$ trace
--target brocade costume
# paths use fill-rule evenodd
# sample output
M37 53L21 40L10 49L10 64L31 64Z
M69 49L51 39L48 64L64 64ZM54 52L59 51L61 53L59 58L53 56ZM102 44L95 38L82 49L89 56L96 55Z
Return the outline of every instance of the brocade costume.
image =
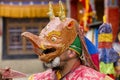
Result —
M98 72L91 68L86 67L86 66L81 65L69 73L65 76L64 77L62 80L104 80L105 76L105 74L102 74ZM53 69L49 69L45 71L45 72L34 74L28 79L30 80L57 80L56 71L51 70Z

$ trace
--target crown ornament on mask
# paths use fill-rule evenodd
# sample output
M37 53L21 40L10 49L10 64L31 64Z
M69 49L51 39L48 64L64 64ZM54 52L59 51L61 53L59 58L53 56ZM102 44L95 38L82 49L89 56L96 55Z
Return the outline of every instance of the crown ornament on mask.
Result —
M59 17L61 21L64 21L66 18L65 14L65 10L61 0L59 2L59 9L60 9L59 13ZM53 9L51 2L49 2L49 12L48 13L50 20L54 18L55 18L54 12Z

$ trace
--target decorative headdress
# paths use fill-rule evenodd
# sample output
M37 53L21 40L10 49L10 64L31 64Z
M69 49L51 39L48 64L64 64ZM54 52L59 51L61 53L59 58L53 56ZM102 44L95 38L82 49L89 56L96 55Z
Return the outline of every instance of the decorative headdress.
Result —
M33 45L35 53L38 55L39 55L40 60L47 63L51 62L52 60L59 56L65 51L68 49L72 49L73 50L79 54L81 55L82 51L82 47L85 51L85 54L84 54L86 58L85 59L89 64L89 66L93 67L91 68L95 68L94 64L93 64L89 54L88 53L84 40L84 36L83 35L78 27L79 26L74 19L70 18L66 18L65 15L64 8L61 1L59 1L60 8L59 17L56 17L55 18L54 13L50 2L49 5L49 13L48 13L50 18L50 22L43 28L39 35L39 36L33 34L29 32L23 32L22 35L23 36L28 39L30 40ZM76 28L77 25L77 30Z
M75 20L70 18L66 18L65 15L64 8L61 1L59 1L60 8L59 17L55 17L53 11L51 4L51 1L49 4L49 13L48 13L50 18L50 22L48 23L46 27L44 27L39 35L39 36L33 34L29 32L23 32L22 35L23 36L31 41L32 45L33 43L35 53L40 56L41 61L45 62L49 62L58 56L60 56L65 50L69 48L69 47L73 42L75 39L77 35L76 29L75 26ZM69 35L71 36L68 36Z
M82 46L79 36L77 36L74 41L70 46L69 48L77 53L79 54L77 55L81 55L82 53Z

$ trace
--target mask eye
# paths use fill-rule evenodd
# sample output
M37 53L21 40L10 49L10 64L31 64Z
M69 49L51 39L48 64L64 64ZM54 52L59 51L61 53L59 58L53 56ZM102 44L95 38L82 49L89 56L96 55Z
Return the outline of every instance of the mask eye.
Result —
M57 39L56 37L52 37L51 40L55 42Z

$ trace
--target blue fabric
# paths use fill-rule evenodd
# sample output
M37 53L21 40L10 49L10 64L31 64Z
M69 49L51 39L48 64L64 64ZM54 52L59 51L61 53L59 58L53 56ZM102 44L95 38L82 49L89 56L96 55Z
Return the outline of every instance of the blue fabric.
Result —
M112 33L112 28L110 24L108 23L104 23L99 27L98 32L98 34L107 33Z
M90 54L94 54L98 53L98 49L97 48L90 40L85 37L84 40L85 38L86 45L88 50Z
M112 48L103 48L99 49L99 57L100 61L105 62L103 63L107 63L116 62L119 58L119 56L117 52Z
M98 29L95 29L94 32L94 37L95 35L94 42L95 40L95 45L98 49Z

